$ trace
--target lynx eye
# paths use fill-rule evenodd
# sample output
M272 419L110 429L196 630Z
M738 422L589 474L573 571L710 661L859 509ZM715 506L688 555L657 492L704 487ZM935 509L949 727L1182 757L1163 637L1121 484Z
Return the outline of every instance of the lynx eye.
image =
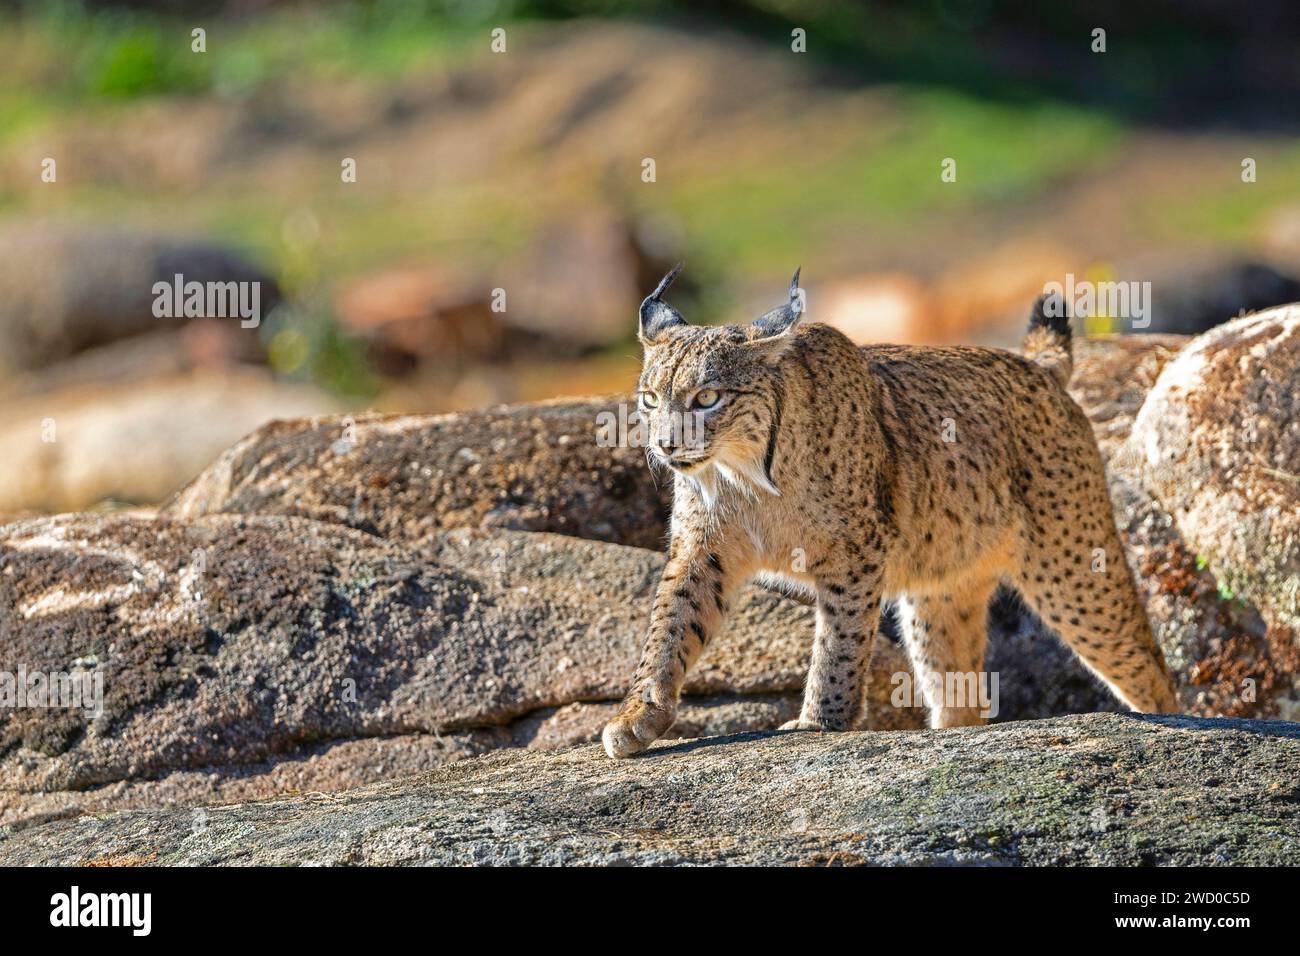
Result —
M641 403L645 408L653 409L658 407L660 403L659 395L652 391L641 391L639 395Z
M703 409L711 408L717 405L721 398L720 392L715 389L703 389L696 393L694 400L696 407Z

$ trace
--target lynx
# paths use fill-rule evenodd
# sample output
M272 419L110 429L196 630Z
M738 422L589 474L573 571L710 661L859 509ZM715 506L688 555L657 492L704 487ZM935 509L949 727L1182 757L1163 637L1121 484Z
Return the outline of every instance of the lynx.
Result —
M652 466L671 469L674 485L668 559L655 597L643 653L619 713L603 730L603 746L611 758L637 754L672 726L684 677L723 623L740 586L755 576L809 592L816 602L816 628L801 714L781 730L846 731L861 711L872 643L884 598L898 600L907 652L935 729L981 723L980 709L936 695L947 674L981 672L985 659L987 606L1000 582L1013 584L1087 666L1130 708L1153 713L1176 710L1176 692L1133 582L1115 525L1102 463L1088 420L1065 390L1072 363L1070 319L1061 297L1040 297L1033 309L1022 355L987 347L859 346L826 324L801 324L805 304L797 270L786 303L744 326L692 326L662 298L681 266L677 266L641 304L639 334L645 357L637 393Z

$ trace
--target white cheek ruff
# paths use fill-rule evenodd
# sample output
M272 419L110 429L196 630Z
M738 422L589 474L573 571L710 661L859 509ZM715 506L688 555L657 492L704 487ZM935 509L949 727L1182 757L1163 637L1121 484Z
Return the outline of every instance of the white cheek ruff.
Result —
M725 461L716 458L690 473L681 475L698 491L705 508L710 511L717 504L723 482L751 500L758 500L760 490L778 497L782 494L769 479L758 462L752 459L744 459Z
M746 458L724 462L720 461L715 464L719 475L729 483L751 498L757 498L756 489L764 491L774 496L780 497L781 492L772 482L764 471L760 463L752 458Z
M691 474L683 476L696 490L699 494L706 510L711 510L717 501L718 493L717 475L713 464L707 464Z

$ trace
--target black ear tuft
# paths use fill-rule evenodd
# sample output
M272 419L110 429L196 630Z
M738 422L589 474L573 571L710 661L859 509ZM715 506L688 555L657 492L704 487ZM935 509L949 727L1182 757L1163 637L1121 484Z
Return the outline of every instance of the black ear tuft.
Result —
M791 281L788 292L789 302L764 314L752 323L757 338L762 339L781 335L791 330L798 322L804 311L804 299L799 286L801 268L797 268Z
M687 324L682 316L672 307L661 301L661 297L684 267L680 261L659 283L653 292L642 301L639 314L640 318L639 333L642 340L646 342L654 342L672 327Z

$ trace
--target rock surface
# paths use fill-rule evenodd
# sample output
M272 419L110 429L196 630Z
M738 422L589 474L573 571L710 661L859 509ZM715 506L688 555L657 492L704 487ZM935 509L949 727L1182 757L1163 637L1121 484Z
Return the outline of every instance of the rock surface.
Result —
M438 529L465 527L493 527L554 532L659 550L663 543L672 490L649 474L641 447L603 446L602 415L624 422L635 405L630 395L498 407L485 412L447 415L375 415L270 423L239 442L204 470L163 509L178 518L212 513L291 514L357 527L398 541L421 542ZM1078 342L1076 352L1077 373L1070 389L1089 416L1105 455L1121 442L1160 368L1188 340L1179 336L1133 336Z
M619 398L568 400L499 408L475 414L432 416L366 416L268 424L232 447L191 483L163 510L180 518L220 512L300 515L357 528L395 540L418 545L442 528L485 527L552 532L655 549L663 545L669 489L657 487L640 447L600 445L603 413L618 419L620 401L628 411L635 407Z
M380 374L399 375L426 361L448 365L503 357L508 340L498 314L492 311L490 289L437 263L415 263L393 267L343 282L335 292L334 305L341 322L353 333L366 339L369 359Z
M594 738L622 694L640 651L650 598L664 559L657 553L559 536L502 532L446 534L423 552L340 526L287 517L208 516L187 522L132 516L32 519L0 530L0 672L61 673L89 669L102 676L102 711L35 707L7 709L0 724L0 822L20 822L89 809L272 794L294 787L331 790L406 773L500 746L556 746ZM755 587L691 676L678 733L712 734L779 725L793 714L812 636L812 610ZM906 666L896 648L882 640L871 727L917 726L924 711L889 706L890 676Z
M500 316L505 323L554 348L566 346L571 349L605 346L627 339L633 330L627 305L643 295L648 272L663 265L660 276L672 263L648 263L633 223L607 209L596 207L575 211L561 220L548 222L524 251L502 265L502 287L509 290L512 304Z
M89 507L107 499L136 503L153 503L164 500L233 443L271 418L319 415L338 411L338 402L314 387L277 382L264 370L247 368L198 372L143 381L94 386L68 386L57 391L7 401L0 437L5 454L0 460L0 512L69 511Z
M1077 340L1074 347L1074 373L1069 386L1070 394L1087 414L1103 456L1109 463L1114 453L1127 439L1135 418L1162 369L1190 340L1186 335L1151 335L1110 336Z
M251 799L298 791L335 791L412 774L498 748L550 748L593 740L616 706L635 661L662 557L656 552L575 538L628 538L659 547L663 504L636 449L599 447L592 426L615 399L508 408L463 416L338 418L267 425L224 455L158 518L76 516L25 522L0 531L0 672L21 665L58 671L90 658L105 675L105 714L93 721L67 711L29 710L0 719L0 822L26 824L87 811ZM1299 670L1290 632L1270 628L1247 606L1224 600L1160 507L1111 456L1111 490L1157 633L1182 686L1189 712L1249 715L1286 714ZM810 609L755 588L730 628L691 677L674 736L704 736L772 728L797 709L811 633ZM1000 721L1118 707L1035 616L1000 600L991 611L989 670L1000 673ZM1075 389L1108 455L1122 446L1146 391L1182 340L1149 337L1080 343ZM921 726L925 710L892 706L892 678L907 671L905 657L886 631L876 642L866 727L900 729ZM493 524L567 531L567 536L499 530Z
M261 316L265 318L281 298L275 280L232 251L203 242L141 233L119 228L89 227L83 224L51 222L17 222L0 229L0 374L42 367L89 348L159 329L175 329L187 320L153 315L154 283L183 275L186 281L259 282ZM239 328L239 317L219 320ZM243 335L256 341L256 330L246 329Z
M332 445L344 433L345 420L276 423L258 431L225 454L176 498L167 511L179 516L217 512L298 514L340 523L418 544L438 529L481 526L550 531L656 549L662 548L668 490L657 487L636 448L598 446L593 422L628 397L564 401L455 416L396 416L358 419L349 463L334 460ZM1160 643L1184 687L1183 704L1190 713L1290 717L1300 706L1300 659L1288 633L1268 626L1251 607L1222 597L1210 569L1201 567L1163 507L1144 490L1132 463L1116 458L1151 385L1188 338L1169 335L1140 335L1079 340L1071 393L1087 413L1109 468L1118 522ZM992 610L990 667L1015 677L1002 683L1004 713L1024 717L1115 708L1117 704L1035 615L1003 597Z
M1109 489L1119 530L1154 632L1177 681L1183 712L1211 716L1283 717L1291 720L1300 715L1300 649L1290 628L1268 624L1254 606L1221 592L1214 575L1184 538L1170 511L1146 488L1141 461L1132 452L1130 435L1153 385L1191 339L1172 335L1135 335L1078 341L1075 348L1076 370L1069 389L1089 417L1107 465ZM1051 632L1033 614L1016 619L1003 615L1028 636L1039 638ZM1062 684L1050 679L1037 689L1045 702L1071 685L1066 670ZM1089 705L1070 709L1104 709L1110 697L1091 685L1098 698ZM1073 701L1086 704L1086 690L1075 690Z
M1248 598L1273 622L1300 630L1300 305L1291 305L1236 319L1195 338L1160 375L1134 425L1131 441L1145 483L1171 513L1189 544L1204 556L1226 587Z
M1260 311L1300 300L1300 280L1294 275L1280 272L1268 263L1247 260L1224 262L1189 260L1181 258L1175 267L1155 271L1149 332L1195 335L1209 331L1234 316Z
M196 809L147 809L49 823L0 837L0 865L78 865L501 864L584 865L748 864L753 865L1296 865L1300 855L1300 727L1284 723L1102 714L959 730L910 733L756 734L656 745L641 758L611 762L594 746L538 753L507 751L343 795L304 794L266 802Z

